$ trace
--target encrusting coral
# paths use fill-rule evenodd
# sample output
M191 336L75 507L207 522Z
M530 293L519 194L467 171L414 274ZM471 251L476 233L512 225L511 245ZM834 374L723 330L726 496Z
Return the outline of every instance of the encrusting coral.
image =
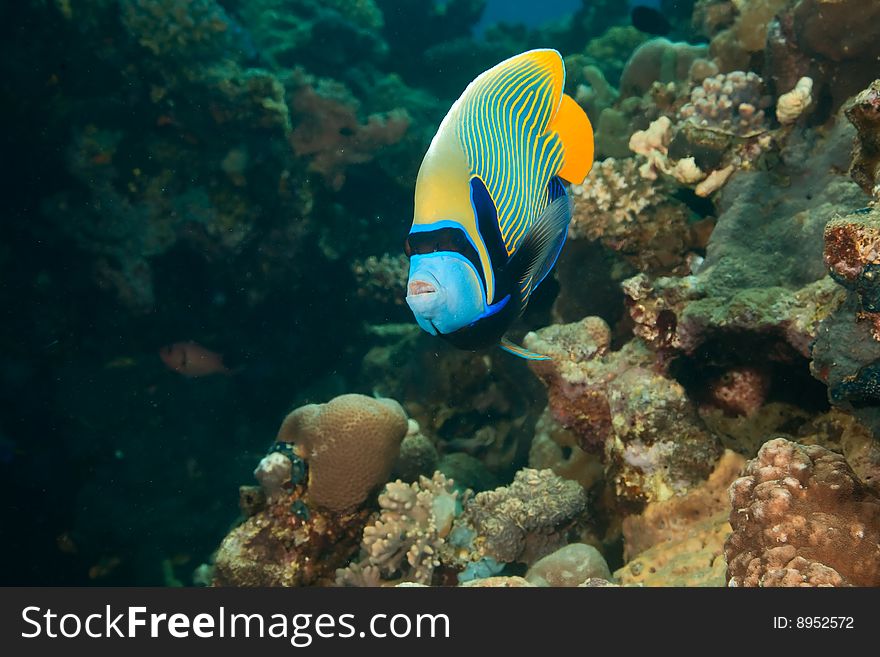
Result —
M863 190L875 198L880 198L880 80L875 80L870 86L862 91L851 101L846 110L846 115L856 128L857 135L850 174Z
M551 326L527 335L525 341L528 348L551 357L549 361L533 361L530 366L548 387L548 405L557 421L575 432L583 449L603 454L607 478L614 483L617 498L621 503L636 504L663 500L684 492L707 477L721 452L719 440L706 429L681 384L655 371L653 354L642 341L633 340L617 351L610 351L610 329L600 318L591 317L572 324Z
M820 324L812 353L811 371L815 377L827 385L832 403L852 408L853 412L867 420L872 427L877 427L877 408L880 403L880 389L877 385L878 378L877 363L880 359L880 284L877 279L880 272L880 213L875 206L832 217L825 229L824 261L832 278L845 290L845 297L833 313Z
M448 549L465 548L464 557L471 562L479 558L501 563L519 562L531 564L565 544L567 530L586 507L587 499L583 488L575 482L560 478L551 471L526 468L518 471L510 485L481 493L466 501L464 511L455 524Z
M727 449L705 482L695 487L685 495L649 504L640 514L627 516L622 523L624 543L624 560L629 561L650 548L665 542L674 542L687 538L693 527L706 522L713 523L720 513L726 522L730 509L730 503L727 493L728 487L740 473L745 463L745 458Z
M730 488L732 507L730 518L733 531L725 546L730 586L880 586L880 499L857 478L842 456L819 446L805 446L780 438L767 442Z

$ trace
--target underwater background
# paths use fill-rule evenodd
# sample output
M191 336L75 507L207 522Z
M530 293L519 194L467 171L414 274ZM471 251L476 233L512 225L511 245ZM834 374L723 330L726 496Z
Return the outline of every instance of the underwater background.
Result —
M880 585L880 208L880 2L873 0L546 0L541 3L459 0L25 0L0 6L0 100L5 118L0 256L0 485L3 489L3 584L44 585L553 585ZM570 188L574 212L561 258L510 335L551 361L526 362L498 349L463 352L419 330L405 301L408 262L402 247L413 217L413 189L423 154L451 104L475 76L506 58L532 48L556 48L566 60L566 90L587 113L595 131L595 165L584 183Z

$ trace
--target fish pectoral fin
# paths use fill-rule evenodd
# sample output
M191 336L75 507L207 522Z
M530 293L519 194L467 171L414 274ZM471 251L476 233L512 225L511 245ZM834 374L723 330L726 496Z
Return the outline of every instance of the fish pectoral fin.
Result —
M521 307L524 309L533 290L543 281L554 265L564 243L571 217L571 202L567 195L563 194L549 203L543 212L536 220L526 235L510 262L514 279L519 283L521 295Z
M558 174L562 179L574 184L581 184L588 174L592 167L594 154L594 139L592 126L587 115L574 99L566 94L562 94L560 104L554 117L551 122L549 129L556 132L562 142L564 149L564 163Z
M499 345L502 350L519 357L527 360L542 361L552 360L550 357L531 351L512 342L505 337L502 337Z

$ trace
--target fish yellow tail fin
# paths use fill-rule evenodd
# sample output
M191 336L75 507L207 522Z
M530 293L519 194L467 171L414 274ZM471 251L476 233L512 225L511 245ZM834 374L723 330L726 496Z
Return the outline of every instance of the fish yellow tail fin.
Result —
M557 175L569 183L581 184L592 167L594 151L594 143L593 130L589 119L583 109L568 94L562 94L561 102L549 128L557 133L564 146L564 162L562 168Z

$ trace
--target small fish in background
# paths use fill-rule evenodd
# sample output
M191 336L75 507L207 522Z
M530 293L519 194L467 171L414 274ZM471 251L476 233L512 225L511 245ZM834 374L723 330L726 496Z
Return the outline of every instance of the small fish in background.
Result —
M167 368L189 378L195 378L218 374L229 374L230 370L223 363L222 355L212 351L193 341L174 343L159 349L159 356Z
M671 26L668 20L662 12L662 0L629 0L630 13L632 25L640 31L657 36L666 36L671 30Z
M563 181L581 184L593 165L593 131L588 117L572 98L564 94L565 70L561 54L552 48L527 51L504 61L478 76L465 90L442 121L421 164L416 183L414 220L404 247L410 263L406 300L420 327L462 349L475 350L498 344L506 351L534 361L548 358L511 343L503 334L525 309L531 296L552 269L563 246L572 212Z
M56 537L56 544L59 551L65 554L77 554L78 548L71 535L69 532L65 531Z
M94 580L103 579L111 575L122 563L122 558L115 556L105 556L100 558L97 563L90 567L88 574L89 579Z

